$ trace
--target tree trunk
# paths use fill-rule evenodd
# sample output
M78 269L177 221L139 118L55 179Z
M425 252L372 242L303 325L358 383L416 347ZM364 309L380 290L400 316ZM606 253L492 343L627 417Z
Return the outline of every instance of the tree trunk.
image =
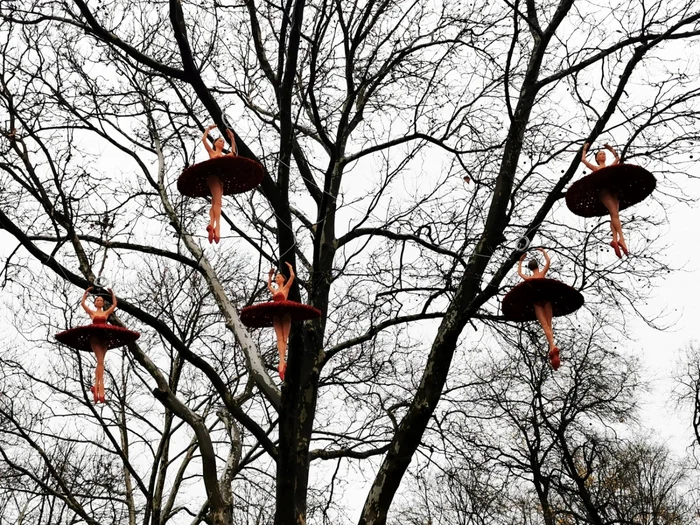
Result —
M232 509L230 505L226 507L219 509L214 509L210 512L208 521L212 525L233 525L233 518Z

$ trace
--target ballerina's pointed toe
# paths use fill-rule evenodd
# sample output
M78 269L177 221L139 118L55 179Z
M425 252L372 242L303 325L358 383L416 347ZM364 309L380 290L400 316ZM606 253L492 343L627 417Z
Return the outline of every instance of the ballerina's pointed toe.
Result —
M622 255L620 249L620 245L615 241L611 241L610 246L613 247L614 251L618 258L622 258Z
M559 369L560 365L559 349L556 347L549 351L549 360L552 367L555 371Z
M99 402L103 403L107 402L105 400L105 396L103 395L98 395L95 385L90 387L90 392L93 394L94 398L94 403L99 403Z

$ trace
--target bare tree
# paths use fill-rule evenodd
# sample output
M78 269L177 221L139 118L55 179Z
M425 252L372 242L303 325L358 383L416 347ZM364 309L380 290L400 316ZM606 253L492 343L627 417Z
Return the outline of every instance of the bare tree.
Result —
M686 461L680 462L674 459L667 448L648 439L627 440L620 435L636 428L636 399L640 384L634 360L606 349L597 342L603 334L597 329L585 334L578 327L561 340L571 353L569 370L555 380L535 339L527 341L520 331L507 347L519 350L500 357L496 362L482 364L475 372L480 379L468 387L449 392L424 437L431 454L416 467L413 497L402 507L398 522L446 524L489 524L542 523L549 525L643 523L696 523L698 515L696 483L698 472ZM439 482L428 477L431 471L423 462L429 462L444 473Z
M17 328L27 339L16 353L2 356L31 419L49 422L38 445L27 419L17 418L15 437L31 454L32 471L16 459L22 448L4 447L4 464L42 497L57 498L72 518L91 523L128 518L130 523L233 523L234 519L281 524L348 521L339 494L351 472L373 470L359 524L383 525L411 461L425 452L425 437L443 395L480 379L453 358L473 326L493 334L507 330L497 300L520 253L518 239L535 240L554 250L561 277L586 293L591 312L607 320L608 340L622 339L625 313L635 315L664 264L654 226L663 220L661 206L637 212L626 222L636 259L614 263L598 248L607 237L605 221L573 221L561 207L563 192L578 170L581 144L612 135L624 159L649 158L664 190L681 199L680 183L665 176L682 172L697 138L696 84L689 61L661 65L657 58L674 46L697 46L700 12L694 2L645 2L597 8L604 25L582 4L489 3L345 2L221 3L115 1L108 3L31 1L2 3L0 102L6 127L1 160L0 225L11 245L1 273L5 293L16 295ZM110 369L113 404L101 412L90 405L84 384L91 365L62 349L36 370L34 352L47 351L54 332L79 323L75 296L100 274L103 260L119 295L118 321L144 333ZM185 200L175 190L174 179L195 158L196 138L209 121L234 128L239 154L262 162L267 174L257 191L227 200L224 218L229 231L216 251L200 243L204 203ZM292 263L298 276L289 297L318 307L322 318L292 327L286 382L275 381L271 334L250 334L241 323L236 309L264 297L263 272ZM111 464L108 495L81 499L56 464L75 455ZM90 425L95 434L68 448L84 430L60 427L67 414ZM93 511L102 496L111 503L109 518ZM114 221L108 229L100 225L105 214ZM197 486L202 497L186 497Z
M687 464L677 462L671 455L666 447L652 442L639 440L625 443L599 456L592 483L596 498L600 503L603 512L606 516L606 523L675 524L698 523L700 519L697 504L697 473L688 468Z
M679 368L675 376L676 384L675 396L679 406L683 408L690 408L693 433L694 433L694 450L700 445L700 352L695 344L691 344L684 354L679 363Z

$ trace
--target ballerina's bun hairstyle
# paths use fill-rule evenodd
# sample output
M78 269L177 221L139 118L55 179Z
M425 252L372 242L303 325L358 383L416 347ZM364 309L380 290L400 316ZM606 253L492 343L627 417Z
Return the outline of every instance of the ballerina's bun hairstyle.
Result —
M538 269L539 267L539 265L536 259L532 258L528 261L528 268L532 271L534 271Z

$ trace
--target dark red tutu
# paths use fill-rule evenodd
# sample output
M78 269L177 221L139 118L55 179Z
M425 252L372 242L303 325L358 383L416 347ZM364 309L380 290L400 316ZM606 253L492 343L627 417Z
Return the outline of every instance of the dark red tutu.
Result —
M321 317L321 311L309 305L291 301L284 300L280 301L266 302L243 308L240 313L240 317L243 324L251 328L273 327L273 317L282 317L288 313L293 321L304 321Z
M612 165L595 171L572 184L566 194L566 205L574 214L584 217L606 216L610 213L600 200L600 191L606 189L619 200L619 208L622 210L642 201L652 193L656 185L656 180L650 172L639 166L627 164Z
M210 197L211 193L207 184L208 176L216 175L223 183L223 194L228 195L246 192L258 186L264 177L264 171L261 164L251 159L239 156L225 156L211 159L192 165L185 169L178 179L177 186L179 193L189 197Z
M140 337L140 333L121 327L104 323L97 323L73 328L62 332L55 335L56 339L60 342L74 349L84 351L93 351L90 342L91 337L96 336L106 342L107 349L110 349L126 345L135 341Z
M553 316L562 316L570 314L580 308L584 303L584 299L581 293L575 289L555 279L541 278L536 278L523 281L507 293L502 302L502 310L505 317L509 320L519 322L532 321L537 319L534 310L534 304L548 302L552 305Z

